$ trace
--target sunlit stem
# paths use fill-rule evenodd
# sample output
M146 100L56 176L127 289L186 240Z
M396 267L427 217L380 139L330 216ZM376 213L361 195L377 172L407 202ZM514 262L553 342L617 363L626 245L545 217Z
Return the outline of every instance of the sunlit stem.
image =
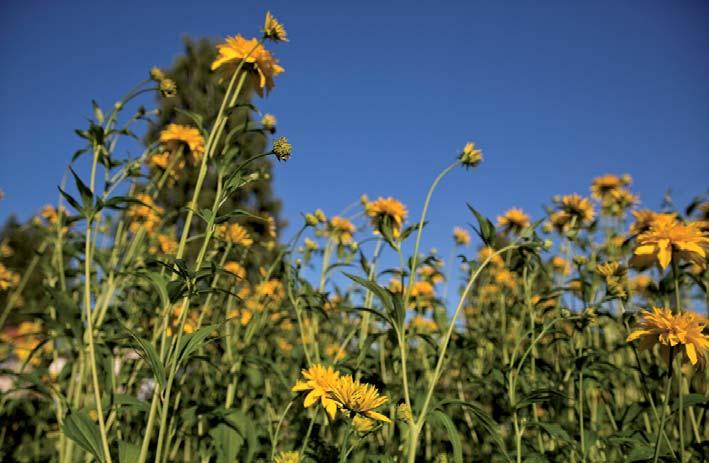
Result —
M98 377L94 341L93 322L91 302L91 282L92 242L91 238L92 234L92 221L90 217L86 219L85 245L84 268L84 309L86 313L86 336L88 340L88 347L90 370L92 379L96 411L97 415L102 446L106 463L111 463L110 447L108 442L101 398L101 394ZM94 192L95 179L98 156L98 151L95 147L91 171L90 190Z
M434 181L429 189L425 200L424 205L419 222L417 232L411 265L411 273L404 297L404 306L407 307L409 298L415 282L416 269L423 227L424 225L428 209L434 190L443 178L453 169L461 163L460 159L456 161L441 171Z

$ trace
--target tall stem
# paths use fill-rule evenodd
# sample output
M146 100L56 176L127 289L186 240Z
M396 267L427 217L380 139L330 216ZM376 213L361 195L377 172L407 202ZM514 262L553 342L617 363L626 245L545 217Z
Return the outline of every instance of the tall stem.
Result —
M415 282L416 269L422 232L432 195L435 189L445 175L460 164L461 160L456 160L456 161L441 171L434 181L429 189L425 200L424 205L419 222L415 243L414 251L412 256L411 271L407 288L404 297L404 307L408 307L408 301Z
M653 463L657 463L658 461L660 450L660 440L662 434L663 434L670 394L672 381L673 365L674 349L671 345L669 355L669 360L668 377L666 382L665 395L663 400L658 432L656 439L653 459Z
M87 217L86 221L85 244L84 269L84 308L86 312L86 325L87 333L90 370L92 379L96 411L98 419L99 429L105 461L111 463L111 458L102 406L101 395L98 377L94 341L93 322L91 302L91 285L92 239L92 217ZM91 171L90 188L93 194L94 189L96 170L98 158L98 150L94 148L94 153Z

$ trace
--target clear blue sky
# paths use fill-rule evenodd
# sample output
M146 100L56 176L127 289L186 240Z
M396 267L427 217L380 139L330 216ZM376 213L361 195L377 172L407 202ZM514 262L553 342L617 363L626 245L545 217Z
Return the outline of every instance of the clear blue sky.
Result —
M452 226L470 220L464 204L469 201L491 217L519 205L537 218L551 195L578 192L586 195L591 177L607 173L630 173L646 207L657 207L665 190L670 187L681 206L709 186L709 3L702 1L599 1L587 2L403 1L399 2L209 1L68 1L4 0L0 9L1 102L0 123L0 187L7 196L0 204L0 222L13 213L27 219L45 203L56 201L56 187L65 166L80 141L73 133L91 114L90 99L109 106L154 65L167 66L182 51L181 35L221 38L228 34L257 35L267 8L286 24L292 42L272 47L286 69L271 96L256 104L279 117L279 134L287 135L295 147L295 157L275 169L276 192L284 199L286 218L298 222L300 212L320 207L332 215L365 193L372 197L391 194L403 200L417 216L429 183L468 140L475 140L484 150L486 162L473 172L452 173L435 196L427 245L448 243Z

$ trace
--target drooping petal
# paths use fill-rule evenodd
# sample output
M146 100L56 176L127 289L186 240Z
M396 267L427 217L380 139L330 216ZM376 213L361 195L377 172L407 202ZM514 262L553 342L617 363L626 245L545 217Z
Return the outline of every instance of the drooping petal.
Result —
M304 401L304 407L307 408L316 402L322 396L322 392L318 390L312 390L306 397Z
M372 419L388 423L391 423L391 420L386 416L377 412L372 411L369 411L365 412L365 415Z
M685 352L692 365L695 365L697 362L697 353L694 344L690 343L686 344L685 345Z

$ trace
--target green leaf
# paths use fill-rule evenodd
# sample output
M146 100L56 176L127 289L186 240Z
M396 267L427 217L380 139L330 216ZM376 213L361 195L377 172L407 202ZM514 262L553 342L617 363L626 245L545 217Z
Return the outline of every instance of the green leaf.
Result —
M98 104L95 100L92 100L92 105L94 113L94 115L96 119L99 124L102 124L104 120L104 115Z
M396 295L387 289L379 285L375 282L344 272L345 277L346 276L373 293L379 299L386 310L387 317L385 318L397 329L403 322L403 304L400 299L400 296ZM397 322L395 324L391 322Z
M208 325L192 333L186 334L180 339L180 344L177 350L176 365L178 369L189 357L194 352L207 343L206 339L217 327L219 325Z
M528 406L534 403L548 402L553 400L564 401L568 399L564 394L552 389L539 389L530 392L521 398L514 406L517 410Z
M204 120L202 115L183 109L179 108L175 108L176 111L190 119L200 130L200 131L204 131L203 124Z
M119 463L134 463L139 461L140 454L140 450L141 450L139 445L129 443L125 441L119 441Z
M82 207L78 201L60 187L58 187L58 189L61 194L73 208L77 211L82 212Z
M155 348L150 341L140 338L127 328L125 328L131 336L136 342L140 351L139 353L144 360L150 365L154 376L162 388L164 388L166 381L166 373L162 362Z
M70 172L71 172L74 178L76 187L80 194L82 201L83 206L81 210L87 218L91 212L93 208L94 203L93 198L93 193L89 187L85 184L72 168L70 168Z
M473 417L491 436L508 461L510 460L506 450L505 445L500 433L499 426L479 405L473 403L460 400L445 400L439 404L438 408L448 405L457 405L467 408L472 413Z
M478 235L486 245L494 248L497 235L494 224L488 219L481 214L469 204L467 204L468 209L470 210L477 219L479 228L478 229L474 229Z
M694 393L692 394L687 394L683 395L683 408L687 408L687 407L700 405L705 408L709 403L709 397L702 394ZM677 411L679 408L679 401L674 399L672 408L673 412Z
M575 442L563 428L559 424L553 423L546 423L540 422L536 423L532 422L533 423L529 423L530 427L537 426L542 429L552 437L556 438L571 445L575 445Z
M149 412L149 407L148 403L137 398L133 396L126 394L117 393L113 395L113 400L116 405L122 406L136 411L145 412Z
M66 436L95 457L101 462L105 461L98 425L93 422L86 413L82 411L76 412L69 412L64 420L63 431Z
M210 433L214 441L217 452L217 463L231 463L237 461L237 456L239 451L243 445L244 439L234 428L224 423L221 423L208 432Z
M168 291L168 282L159 272L149 271L145 271L137 273L138 276L143 277L149 280L157 291L160 298L161 303L161 307L168 307L171 302Z
M439 410L435 410L428 414L428 419L432 421L437 422L443 425L448 433L448 437L453 449L453 460L457 463L463 463L462 445L460 436L454 424L448 415Z

